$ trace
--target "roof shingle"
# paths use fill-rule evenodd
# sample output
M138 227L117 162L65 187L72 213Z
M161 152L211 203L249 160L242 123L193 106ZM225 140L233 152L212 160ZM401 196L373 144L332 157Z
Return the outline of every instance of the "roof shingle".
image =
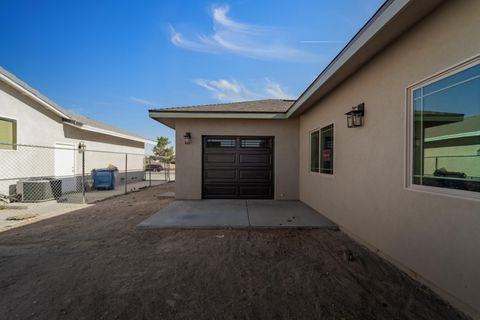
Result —
M176 107L153 109L149 111L153 112L189 112L196 113L205 112L210 113L214 112L225 113L284 113L291 107L295 100L273 99L267 99L263 100L258 100L238 102L217 104L214 104L191 106Z

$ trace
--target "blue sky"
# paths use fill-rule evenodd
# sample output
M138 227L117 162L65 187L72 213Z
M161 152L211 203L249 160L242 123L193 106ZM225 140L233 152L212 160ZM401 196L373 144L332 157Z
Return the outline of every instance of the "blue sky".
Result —
M265 98L295 98L303 91L383 3L383 0L322 0L268 1L243 0L220 2L198 1L101 1L1 0L0 5L0 28L2 32L2 46L0 52L0 65L66 109L114 126L135 132L149 138L163 135L173 139L173 131L148 117L148 108L203 104Z

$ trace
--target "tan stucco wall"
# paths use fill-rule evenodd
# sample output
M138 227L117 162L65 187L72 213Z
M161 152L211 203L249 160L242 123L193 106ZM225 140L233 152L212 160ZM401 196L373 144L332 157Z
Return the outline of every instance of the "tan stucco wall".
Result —
M241 135L274 136L274 189L275 199L282 200L298 200L298 119L286 120L241 120L209 119L177 119L175 123L176 135L176 199L201 199L202 183L202 135ZM183 136L186 132L192 132L192 143L185 146Z
M345 230L373 248L377 249L399 265L416 273L450 301L468 311L480 310L480 201L476 200L409 190L405 185L406 88L417 82L480 53L480 1L474 0L448 1L381 53L300 118L300 199L335 221ZM309 130L335 122L335 175L331 177L309 172ZM361 102L365 102L366 112L364 128L347 129L344 113Z

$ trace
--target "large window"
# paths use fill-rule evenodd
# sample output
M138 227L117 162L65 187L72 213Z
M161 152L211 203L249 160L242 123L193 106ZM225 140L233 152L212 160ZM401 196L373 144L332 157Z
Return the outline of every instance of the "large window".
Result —
M318 172L328 174L333 174L334 152L334 128L333 124L332 124L319 130L312 132L310 136L310 152L311 156L310 163L310 172Z
M468 68L423 86L415 88L412 92L413 108L413 141L412 180L413 184L480 192L480 64Z
M16 148L16 135L17 137L16 121L14 120L4 118L0 118L0 150L15 150Z

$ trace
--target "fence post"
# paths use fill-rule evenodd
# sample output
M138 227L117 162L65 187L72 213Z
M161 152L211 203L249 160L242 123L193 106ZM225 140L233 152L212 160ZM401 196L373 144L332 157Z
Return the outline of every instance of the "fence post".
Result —
M128 192L127 186L128 184L128 153L125 153L125 194L129 193Z
M83 204L86 204L86 191L85 174L85 151L82 147L81 151L82 157L82 196Z
M152 168L151 165L151 157L147 158L149 159L148 162L149 166L148 164L149 180L149 186L150 188L152 184L151 175Z

